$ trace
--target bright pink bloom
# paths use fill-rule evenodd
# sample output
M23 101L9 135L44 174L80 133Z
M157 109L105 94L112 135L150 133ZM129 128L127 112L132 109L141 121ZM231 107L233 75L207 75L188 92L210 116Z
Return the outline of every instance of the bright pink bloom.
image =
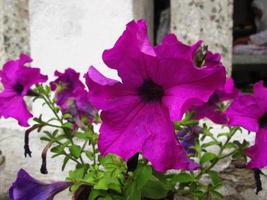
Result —
M202 105L194 106L191 110L195 113L194 118L194 119L198 119L197 120L205 118L205 117L211 120L215 123L220 124L227 124L227 117L224 112L220 110L220 104L227 100L231 100L235 98L238 95L239 91L234 87L234 83L232 79L230 79L232 78L228 79L224 87L215 91L210 97L208 102L204 103L200 104Z
M238 96L233 102L228 109L226 113L230 120L228 124L235 126L240 126L250 131L256 132L256 138L255 145L247 149L246 154L252 159L248 164L248 168L262 168L267 166L267 116L267 88L263 84L263 80L254 85L254 91L253 95L246 95Z
M25 96L30 92L30 88L35 84L40 83L47 81L47 76L42 75L39 68L32 68L24 65L27 63L29 63L33 60L28 56L22 54L18 60L11 60L4 64L3 68L0 73L1 81L3 85L4 89L0 94L0 116L5 118L9 118L9 117L17 119L17 120L21 126L28 126L28 119L32 117L32 114L28 110L24 100L24 96Z
M176 139L173 123L173 121L181 119L183 115L192 104L198 102L207 101L209 97L215 90L223 85L225 81L225 71L224 67L219 66L211 68L197 68L194 63L193 58L193 54L197 45L190 47L179 42L173 34L167 35L164 39L162 44L153 48L150 44L147 35L147 31L145 22L141 20L139 21L133 21L128 24L126 29L113 48L103 52L103 61L111 68L117 70L122 82L106 78L93 67L89 68L86 78L90 91L89 93L92 104L102 110L101 117L103 122L100 129L99 144L99 148L102 155L113 153L118 155L127 160L138 152L143 154L144 157L150 161L155 169L162 172L168 169L194 169L198 166L188 158L185 151L181 145Z

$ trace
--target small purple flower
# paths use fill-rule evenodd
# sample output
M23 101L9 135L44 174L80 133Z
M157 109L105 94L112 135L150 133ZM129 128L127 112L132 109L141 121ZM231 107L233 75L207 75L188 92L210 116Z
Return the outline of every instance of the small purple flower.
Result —
M186 127L182 130L178 131L177 136L178 139L181 143L184 148L188 154L190 154L194 155L196 151L193 148L195 145L200 132L201 132L201 127L199 126L194 126L190 127Z
M185 112L194 104L198 102L207 101L209 97L213 92L224 84L225 80L225 71L224 67L220 66L198 68L194 63L193 56L195 49L199 46L199 42L192 46L185 45L178 41L175 35L171 34L167 35L163 40L162 44L155 47L151 46L147 36L147 31L145 21L131 21L124 32L118 40L113 48L103 52L103 61L111 68L117 70L122 82L107 78L101 74L93 67L90 68L86 77L86 81L89 88L90 100L95 107L102 110L101 114L102 124L100 130L99 143L98 143L101 154L105 155L112 153L119 155L126 161L137 153L142 153L145 158L151 162L154 169L161 172L171 169L196 169L197 165L189 159L181 144L177 141L173 125L173 121L180 120Z
M25 170L21 169L20 169L17 175L17 178L10 188L9 191L10 200L52 200L56 194L64 190L70 186L71 186L71 182L57 182L49 183L51 184L41 182L35 179L28 174Z
M236 98L227 110L226 113L229 118L229 124L233 126L240 126L250 131L256 132L256 137L255 144L246 150L246 153L251 159L247 166L250 168L262 168L267 166L267 106L267 88L263 84L263 80L254 85L253 95L241 95Z
M197 106L193 106L192 110L190 111L194 112L194 119L198 120L201 119L205 118L205 117L211 120L215 123L220 124L227 124L227 117L224 112L220 109L220 104L227 100L231 100L235 98L239 93L239 91L234 87L234 83L232 79L231 78L226 81L226 85L222 88L215 91L210 97L208 102L204 103L201 104Z
M59 77L54 81L50 83L51 89L55 91L56 95L56 102L59 106L64 114L68 113L72 115L72 119L68 119L76 125L80 126L83 122L87 123L89 121L91 123L96 113L96 110L91 104L88 97L89 93L85 89L84 85L79 79L79 73L69 67L64 73L57 72L56 70L55 75ZM81 119L86 118L86 122Z
M40 83L47 81L47 76L42 75L39 68L32 68L24 65L27 63L29 63L33 60L28 56L21 53L19 60L11 60L4 64L3 68L0 73L1 82L2 82L4 89L0 94L0 117L9 118L9 117L17 119L18 123L22 126L28 126L28 120L33 116L28 110L27 106L24 100L24 96L28 96L31 92L30 88L35 84Z
M70 68L67 68L64 73L61 73L57 71L56 70L55 74L58 78L54 81L50 83L51 89L56 92L56 103L64 110L68 108L70 100L75 99L80 92L84 92L85 88L84 84L79 80L79 78L80 74L76 72L76 71Z

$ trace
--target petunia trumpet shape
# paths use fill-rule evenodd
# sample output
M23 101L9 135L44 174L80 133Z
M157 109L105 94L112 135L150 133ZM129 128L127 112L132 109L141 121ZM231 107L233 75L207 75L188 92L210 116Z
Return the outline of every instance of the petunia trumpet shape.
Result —
M10 200L53 200L54 196L58 193L64 190L70 186L71 186L71 183L62 181L62 182L45 183L39 181L30 176L25 170L21 169L18 173L16 181L13 183L9 190L9 192Z
M133 21L128 24L126 29L113 48L103 52L103 59L106 65L111 68L117 70L118 74L121 78L121 82L107 78L98 72L94 67L90 67L86 77L86 81L90 90L89 94L92 104L97 108L102 110L101 114L101 118L103 122L100 129L99 148L102 155L110 153L116 154L127 160L137 153L141 153L146 159L150 161L155 170L161 172L171 169L196 169L197 165L188 158L186 153L181 144L177 141L173 124L173 121L181 119L183 115L192 104L207 101L209 97L215 90L223 85L225 81L225 71L224 67L220 66L198 68L195 64L193 58L194 52L200 44L200 42L192 46L185 45L178 41L173 34L167 35L164 39L161 45L154 47L151 46L147 36L147 31L145 22L142 20L138 21Z
M61 73L57 71L56 70L55 74L58 78L54 81L50 83L51 89L55 91L56 95L56 102L64 113L68 113L72 115L71 121L72 119L74 123L79 123L81 118L85 117L91 122L96 113L96 109L90 103L88 95L89 95L88 91L85 90L85 86L84 85L79 79L80 74L78 73L74 70L70 68L67 68L64 73Z
M200 120L199 119L207 118L218 124L227 124L227 117L224 112L220 108L220 104L224 102L225 101L233 100L239 93L238 89L235 88L233 80L230 77L226 82L225 86L222 88L215 91L210 97L208 101L209 102L202 103L201 105L193 106L192 110L191 111L195 113L194 115L194 119Z
M227 110L226 113L230 120L228 124L235 126L240 126L250 131L256 132L256 137L255 144L247 149L246 153L251 159L251 160L246 167L253 168L262 168L267 166L267 156L266 158L267 150L267 103L266 105L267 99L267 88L263 84L263 80L254 85L254 90L253 95L246 95L238 96L233 102Z
M1 82L2 82L4 89L0 94L0 117L9 118L15 118L21 126L28 126L28 119L32 117L32 115L29 111L26 105L23 97L29 95L30 89L34 84L41 83L47 81L47 76L41 74L40 69L29 67L24 65L33 61L29 56L22 54L18 60L11 60L4 64L3 68L0 73Z

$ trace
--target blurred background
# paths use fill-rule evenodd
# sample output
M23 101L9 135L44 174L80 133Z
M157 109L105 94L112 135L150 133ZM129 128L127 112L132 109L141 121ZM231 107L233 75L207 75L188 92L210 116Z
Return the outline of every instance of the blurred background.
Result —
M200 39L204 40L211 51L221 53L229 76L233 76L236 86L245 90L249 90L251 84L261 79L267 80L267 0L128 0L15 0L0 0L0 66L9 59L15 59L23 52L31 55L33 59L32 66L40 67L43 73L48 74L51 81L55 69L62 71L67 67L71 67L84 74L90 65L93 65L109 77L117 78L117 73L106 68L102 61L101 56L104 49L111 48L124 29L126 24L133 19L143 18L147 20L150 40L154 44L160 43L163 36L169 32L174 32L181 41L191 44ZM23 168L35 176L44 179L61 179L65 175L60 171L61 163L53 160L48 160L49 177L40 175L39 171L41 162L40 155L44 145L39 140L39 134L32 134L31 145L33 152L33 158L24 158L23 152L24 140L24 130L18 127L14 120L0 120L0 194L6 192L11 182L15 179L17 170ZM32 112L39 113L43 108L39 105L32 105Z

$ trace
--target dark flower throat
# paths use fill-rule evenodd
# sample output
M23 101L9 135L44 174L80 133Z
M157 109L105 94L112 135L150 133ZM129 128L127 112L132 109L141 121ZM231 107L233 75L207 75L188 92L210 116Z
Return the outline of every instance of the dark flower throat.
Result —
M16 93L20 95L22 92L24 88L24 86L20 83L16 83L18 84L15 84L13 88L16 92Z
M267 113L266 113L259 119L258 123L259 121L260 128L267 128Z
M164 92L163 88L159 85L155 83L150 79L145 79L147 80L144 80L143 84L139 87L137 91L138 95L139 96L146 102L160 102L164 94Z

